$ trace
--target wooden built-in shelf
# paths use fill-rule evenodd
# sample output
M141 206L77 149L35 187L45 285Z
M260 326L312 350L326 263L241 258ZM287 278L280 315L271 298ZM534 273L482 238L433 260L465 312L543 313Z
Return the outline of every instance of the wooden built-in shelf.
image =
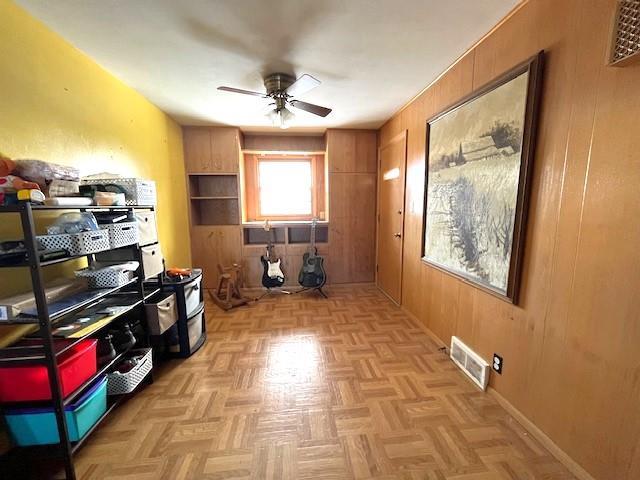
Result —
M288 227L287 244L309 244L311 240L311 226L294 226ZM329 233L329 229L327 225L320 226L316 226L315 239L315 243L328 243Z
M261 228L243 228L243 241L244 245L266 245L269 241L270 238L273 244L284 244L286 240L286 232L285 228L277 227L271 227L271 231L266 231Z
M242 223L242 234L241 263L243 267L243 279L245 286L250 288L261 287L261 279L263 268L260 258L266 251L266 246L271 238L273 245L273 254L281 260L281 268L285 274L285 286L296 286L298 274L302 265L303 254L309 250L311 229L310 222L299 221L277 222L276 224L272 223L270 231L265 231L258 222ZM322 255L327 262L329 258L329 226L325 223L316 227L316 245L319 255Z
M236 200L239 198L236 196L193 196L189 198L192 200Z
M239 194L238 181L238 175L234 174L229 174L223 175L219 174L215 175L195 175L191 174L189 177L189 192L191 198L206 197L233 197L237 198Z
M217 288L218 265L241 264L245 287L260 287L263 268L260 258L270 237L263 231L264 221L258 220L255 183L256 161L259 156L313 157L315 163L314 178L317 184L325 186L316 197L316 216L325 218L331 210L331 226L326 219L317 223L316 238L318 253L324 257L328 283L372 282L375 278L375 215L377 164L377 134L376 130L329 129L325 135L276 135L245 133L234 127L183 127L184 154L191 228L191 245L193 264L204 269L204 288ZM270 221L275 235L274 254L280 258L286 275L285 285L296 286L303 255L309 248L311 222L302 220L274 220Z
M267 245L271 238L272 244L283 244L292 245L309 244L311 239L311 229L310 225L294 226L272 226L270 231L243 224L243 245ZM316 226L316 243L320 244L324 244L328 243L329 233L328 225Z
M191 199L191 217L193 225L240 225L240 214L239 203L237 199Z
M241 214L239 198L239 183L237 174L226 174L217 173L213 174L188 174L191 215L191 221L193 225L239 225L241 221Z
M277 220L275 221L270 221L270 226L274 228L282 227L299 226L305 226L310 227L313 221L307 220ZM246 221L241 224L245 228L264 228L264 221ZM317 227L328 226L329 222L322 220L317 222Z
M204 176L224 176L234 175L236 174L232 173L212 172L191 172L187 174L189 177Z

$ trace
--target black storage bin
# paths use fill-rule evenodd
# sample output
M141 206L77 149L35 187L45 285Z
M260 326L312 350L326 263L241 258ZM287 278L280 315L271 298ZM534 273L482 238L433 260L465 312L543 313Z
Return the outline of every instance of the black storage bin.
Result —
M206 339L206 325L203 290L200 286L202 281L202 269L193 269L192 275L182 280L175 281L165 278L162 285L162 292L175 294L178 311L178 319L175 325L169 328L163 335L165 350L168 356L185 358L190 356L198 350L204 343ZM199 301L194 309L193 305L194 295Z

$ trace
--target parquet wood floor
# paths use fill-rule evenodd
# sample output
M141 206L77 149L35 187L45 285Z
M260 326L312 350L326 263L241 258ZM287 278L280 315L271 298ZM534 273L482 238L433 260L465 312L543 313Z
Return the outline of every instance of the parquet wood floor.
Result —
M329 300L310 294L271 297L251 306L224 313L212 304L208 305L208 342L192 359L171 361L158 369L155 382L114 412L76 456L79 477L85 480L279 479L478 480L570 479L575 478L489 396L481 392L457 369L423 330L372 286L328 288Z

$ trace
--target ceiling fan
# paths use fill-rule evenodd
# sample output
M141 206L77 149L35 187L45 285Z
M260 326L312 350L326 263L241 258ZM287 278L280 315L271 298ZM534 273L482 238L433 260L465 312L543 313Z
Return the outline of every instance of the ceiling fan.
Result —
M269 75L264 78L264 84L266 89L266 93L255 92L231 87L223 86L218 87L218 90L261 97L261 98L273 100L269 105L269 111L267 115L271 120L275 126L282 128L288 128L288 124L295 115L286 106L290 106L325 118L332 110L328 108L312 104L298 100L294 97L305 93L321 84L320 81L308 74L304 74L297 79L290 75L282 73L275 73Z

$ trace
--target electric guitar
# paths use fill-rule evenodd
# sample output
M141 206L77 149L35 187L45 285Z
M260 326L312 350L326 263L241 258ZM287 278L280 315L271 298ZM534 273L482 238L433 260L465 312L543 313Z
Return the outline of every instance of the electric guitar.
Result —
M315 245L315 235L317 220L315 217L312 222L311 231L311 242L309 250L303 254L303 263L298 278L299 283L302 287L309 288L321 288L326 282L326 273L323 266L324 258L317 254L317 249Z
M281 287L284 283L285 277L280 265L281 265L281 260L274 255L273 248L273 239L272 241L273 231L270 227L268 220L266 220L264 227L265 231L269 232L268 244L266 248L266 254L260 257L263 266L262 283L263 286L268 289L272 288Z

